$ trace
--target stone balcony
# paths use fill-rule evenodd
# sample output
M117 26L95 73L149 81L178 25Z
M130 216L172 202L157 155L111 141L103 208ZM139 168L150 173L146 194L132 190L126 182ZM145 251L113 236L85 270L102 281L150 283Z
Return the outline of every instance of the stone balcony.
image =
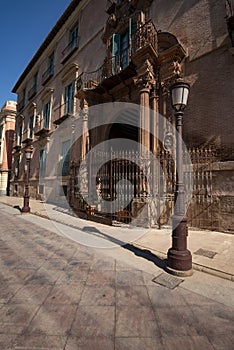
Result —
M128 48L116 55L105 59L103 65L93 72L82 72L77 79L76 84L77 97L79 97L81 91L93 90L98 93L104 89L108 89L118 84L122 81L136 74L134 61L136 57L145 53L145 52L156 60L158 51L157 44L157 31L152 21L150 20L139 28L137 32L132 37Z

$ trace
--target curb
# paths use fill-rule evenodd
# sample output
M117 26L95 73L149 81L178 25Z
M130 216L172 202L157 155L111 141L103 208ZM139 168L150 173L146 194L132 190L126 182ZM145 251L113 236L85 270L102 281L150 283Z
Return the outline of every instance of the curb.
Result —
M217 277L232 281L234 281L234 275L230 274L220 270L212 268L196 263L192 263L192 266L194 270L206 273L214 276ZM156 250L154 249L148 249L150 248L136 243L134 245L140 248L147 249L151 251L151 252L155 252L159 258L164 259L168 258L167 257L167 254L164 253Z

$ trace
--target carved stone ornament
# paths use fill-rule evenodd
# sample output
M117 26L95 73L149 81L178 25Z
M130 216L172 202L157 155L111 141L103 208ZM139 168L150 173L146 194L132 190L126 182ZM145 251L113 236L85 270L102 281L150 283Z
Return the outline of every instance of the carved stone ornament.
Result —
M89 106L87 100L83 98L82 98L80 103L80 107L82 111L83 116L83 120L87 120L88 118L88 110Z
M153 0L124 0L122 1L120 0L116 2L110 0L110 5L106 12L107 12L109 16L106 22L103 33L102 38L103 41L106 45L106 43L114 33L115 31L119 32L124 25L135 12L138 12L144 10L149 7Z
M117 22L116 16L114 13L110 15L107 20L107 25L114 28L115 27Z
M156 80L155 77L153 67L149 60L147 59L137 70L137 78L134 79L134 82L136 86L137 86L139 90L146 89L151 89L152 86L155 85Z
M182 77L182 62L175 58L175 59L168 62L163 63L160 67L160 76L161 80L167 88L169 86Z
M163 144L163 146L166 151L170 151L174 149L175 147L175 141L174 137L172 133L166 133L164 137Z
M174 71L173 72L176 77L176 78L180 78L181 76L182 69L181 64L178 60L175 60L173 63L174 67Z

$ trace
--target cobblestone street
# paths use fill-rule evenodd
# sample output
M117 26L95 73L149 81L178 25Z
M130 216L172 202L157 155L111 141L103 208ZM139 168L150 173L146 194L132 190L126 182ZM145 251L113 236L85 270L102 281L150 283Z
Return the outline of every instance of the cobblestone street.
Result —
M163 269L163 261L157 263L158 266L145 258L139 257L132 251L121 247L110 249L93 249L81 245L38 225L36 215L23 216L15 209L0 204L1 221L0 236L0 350L11 349L87 350L92 349L99 350L150 350L154 349L177 350L225 350L233 348L234 336L234 307L233 303L234 287L233 282L196 271L193 276L183 281L177 278L169 279ZM47 219L39 218L45 222L50 223Z

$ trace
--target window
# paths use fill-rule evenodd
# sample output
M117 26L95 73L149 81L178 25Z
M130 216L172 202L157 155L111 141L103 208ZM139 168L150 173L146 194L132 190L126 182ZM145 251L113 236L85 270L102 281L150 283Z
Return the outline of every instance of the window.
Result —
M64 176L69 175L69 171L70 153L70 140L69 140L62 143L62 154L61 158L62 170L62 176Z
M64 114L73 113L74 109L74 92L75 82L73 81L72 83L65 87L65 96L64 100L65 100L64 110Z
M49 58L48 67L49 74L53 74L54 72L54 51L50 56Z
M3 130L3 126L0 126L0 164L2 161L2 144Z
M44 186L45 185L41 184L39 186L39 194L44 194Z
M22 94L22 99L24 105L25 103L26 93L26 89L24 87Z
M37 86L38 74L39 73L36 73L33 78L33 85L35 88L36 90Z
M17 104L18 110L19 112L25 105L26 93L26 89L24 88L22 92L21 98L21 100L19 95L19 97L18 106Z
M34 116L32 115L29 120L29 138L32 139L33 138L33 134L34 122Z
M39 158L40 156L39 163L39 175L41 176L45 176L46 164L46 151L45 149L41 149L40 152Z
M36 73L33 77L33 83L31 88L28 93L28 97L29 99L31 98L36 94L37 90L37 89L38 73Z
M60 188L60 194L59 192L60 196L65 196L66 198L67 194L68 190L67 192L68 186L66 185L62 185Z
M74 48L76 48L78 43L78 27L77 25L73 27L71 31L70 29L69 38L69 44L71 51Z
M45 85L48 80L53 76L54 72L54 51L48 58L47 68L45 72L42 75L42 85Z
M22 143L22 139L23 127L21 124L19 128L18 139L18 145L20 146Z
M49 129L50 125L50 102L47 102L44 106L43 110L44 126L45 129Z
M15 177L18 178L19 178L20 166L20 160L18 157L16 161L15 172Z
M112 58L113 56L112 65L112 73L115 74L119 73L122 70L126 68L129 64L129 58L131 53L130 50L130 44L136 31L136 23L132 22L131 18L130 17L128 28L123 31L122 33L118 34L113 34L112 41Z
M76 25L70 30L68 40L68 44L65 48L62 53L63 57L62 59L62 63L64 63L78 47L78 25Z

